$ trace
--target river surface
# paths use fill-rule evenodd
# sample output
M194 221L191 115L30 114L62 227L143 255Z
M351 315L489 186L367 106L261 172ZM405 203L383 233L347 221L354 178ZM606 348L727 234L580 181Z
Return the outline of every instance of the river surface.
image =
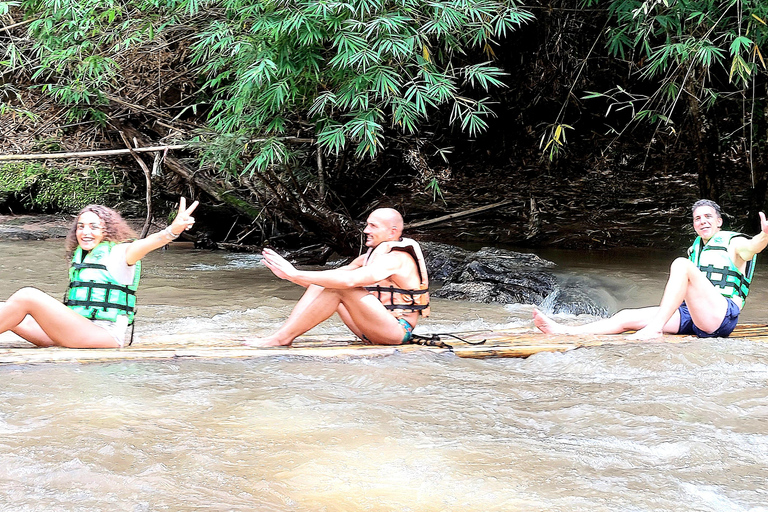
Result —
M731 338L670 345L655 343L539 354L526 359L465 360L451 355L415 354L333 360L289 357L236 360L52 364L0 366L0 511L667 511L768 511L768 345ZM202 337L270 332L287 316L301 289L272 277L255 256L193 250L177 244L145 258L135 342L155 333L197 333ZM559 278L594 293L610 309L658 302L672 254L556 252L541 255L556 262ZM21 286L34 285L58 297L63 295L67 265L60 240L37 242L0 242L0 298L5 298ZM481 305L438 300L433 303L433 317L419 325L417 333L531 327L531 306ZM748 322L768 322L768 279L759 270L742 319ZM347 333L336 319L315 330L319 334ZM580 322L586 319L563 316L562 321Z

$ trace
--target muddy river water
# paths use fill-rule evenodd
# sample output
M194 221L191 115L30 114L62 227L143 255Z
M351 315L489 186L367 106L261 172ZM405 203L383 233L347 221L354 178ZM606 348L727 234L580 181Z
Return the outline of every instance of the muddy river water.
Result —
M768 511L768 344L736 339L719 339L671 345L656 343L539 354L526 359L465 360L448 354L414 354L333 360L292 357L234 360L49 364L0 366L0 511L391 511ZM255 256L201 251L178 245L145 258L135 342L155 333L196 333L202 338L272 331L287 315L301 290L270 275ZM555 252L540 255L556 262L559 279L589 291L610 309L657 303L672 254ZM36 242L0 242L0 300L22 286L34 285L58 297L64 294L66 265L60 240ZM532 326L530 305L482 305L438 300L433 303L433 317L419 325L416 332L446 332ZM742 321L768 323L768 266L759 269ZM336 319L320 326L316 333L347 333Z

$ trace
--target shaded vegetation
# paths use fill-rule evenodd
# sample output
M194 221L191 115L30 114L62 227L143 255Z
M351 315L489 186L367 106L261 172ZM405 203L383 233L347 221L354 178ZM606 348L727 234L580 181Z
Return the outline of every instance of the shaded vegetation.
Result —
M57 168L48 168L36 163L9 163L0 167L0 200L7 205L17 205L25 209L40 211L70 212L77 211L89 204L115 204L121 199L123 190L121 179L115 172L104 168L65 167Z

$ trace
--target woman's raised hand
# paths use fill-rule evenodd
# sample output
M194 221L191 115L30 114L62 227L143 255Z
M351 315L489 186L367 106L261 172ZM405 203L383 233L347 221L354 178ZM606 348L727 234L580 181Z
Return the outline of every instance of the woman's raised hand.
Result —
M200 201L194 201L187 209L185 197L180 197L179 209L177 214L170 226L172 233L176 236L180 235L185 230L189 230L194 225L195 219L191 215L198 205Z
M187 208L185 197L180 198L178 213L172 223L163 230L143 239L136 240L130 244L126 250L126 264L133 265L147 254L152 251L166 245L171 241L177 238L183 231L191 228L194 224L195 220L191 215L198 205L199 201L195 201Z

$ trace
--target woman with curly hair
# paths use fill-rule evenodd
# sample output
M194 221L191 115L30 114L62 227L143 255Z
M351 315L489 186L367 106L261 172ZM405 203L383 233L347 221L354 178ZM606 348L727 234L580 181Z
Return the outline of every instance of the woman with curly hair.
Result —
M30 342L40 347L57 346L76 348L116 348L124 346L127 328L132 323L140 271L140 260L148 253L166 245L194 224L192 213L199 203L195 201L188 209L182 196L176 218L163 230L138 240L134 232L117 212L102 205L88 205L79 212L66 240L66 247L72 260L69 272L70 282L64 304L40 290L30 287L23 288L15 293L4 303L0 304L0 333L10 330Z

